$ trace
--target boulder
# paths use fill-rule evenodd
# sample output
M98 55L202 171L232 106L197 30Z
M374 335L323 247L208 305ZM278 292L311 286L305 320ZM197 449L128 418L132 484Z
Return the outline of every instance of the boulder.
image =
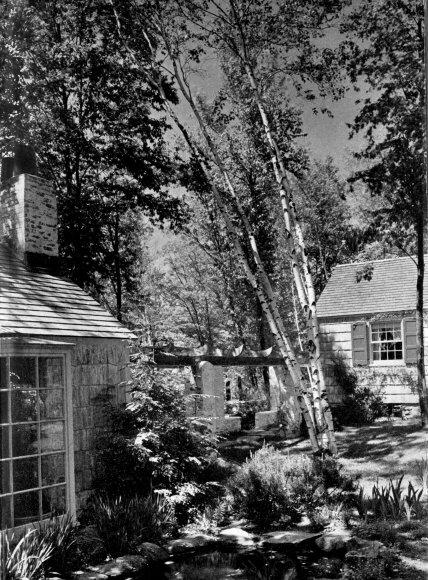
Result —
M315 540L317 547L323 551L328 553L341 550L346 549L351 540L351 533L348 531L343 531L339 532L326 532L320 537Z
M220 540L225 543L230 543L235 545L247 547L255 545L256 536L251 533L246 531L239 527L232 527L220 531L219 536Z
M322 535L319 533L311 533L298 530L288 530L286 531L279 531L267 533L263 535L259 543L260 546L276 550L284 550L291 547L293 548L313 542Z
M100 571L100 567L92 567L86 570L81 570L73 572L72 575L73 580L108 580L108 576Z
M74 572L72 576L74 580L107 580L112 578L125 580L139 576L155 563L145 556L139 555L126 555L96 566L90 567L83 571ZM165 553L168 559L168 553L156 546ZM153 543L149 546L155 546Z
M181 554L187 552L199 552L212 547L218 543L218 539L214 536L203 534L198 535L187 535L169 542L166 547L166 548L170 555Z
M291 568L287 569L282 577L282 580L297 580L298 578L297 569L294 567Z
M139 554L145 558L148 566L156 565L164 562L169 559L170 556L166 550L158 545L149 542L145 542L140 545L138 550Z

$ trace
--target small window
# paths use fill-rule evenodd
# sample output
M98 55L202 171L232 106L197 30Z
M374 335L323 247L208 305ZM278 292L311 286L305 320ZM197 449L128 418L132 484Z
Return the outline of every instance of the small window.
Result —
M64 513L67 507L66 399L64 375L64 357L60 356L47 357L16 356L0 358L0 515L1 529L16 527Z
M401 321L384 321L371 324L371 340L372 358L373 362L384 361L390 361L403 360L403 351L402 328Z

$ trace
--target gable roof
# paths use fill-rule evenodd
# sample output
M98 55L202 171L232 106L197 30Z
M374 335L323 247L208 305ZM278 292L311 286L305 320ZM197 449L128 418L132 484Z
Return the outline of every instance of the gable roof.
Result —
M317 303L317 312L319 317L335 317L403 311L414 311L416 307L416 278L417 272L415 262L409 257L401 257L340 265L334 268L332 274ZM372 275L370 280L363 279L357 283L357 273L369 265L373 266ZM424 301L428 301L428 273L426 270L424 284Z
M69 281L42 271L31 271L25 267L24 263L11 254L9 250L0 247L0 335L62 336L127 339L133 337L132 333L79 287L75 284Z

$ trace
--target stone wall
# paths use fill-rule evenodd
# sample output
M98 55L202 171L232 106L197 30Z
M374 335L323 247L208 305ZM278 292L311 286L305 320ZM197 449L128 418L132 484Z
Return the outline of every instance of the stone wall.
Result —
M112 339L75 339L76 345L72 352L73 414L75 478L76 494L76 506L78 510L83 506L91 491L94 472L94 449L96 441L106 423L104 408L107 398L118 404L126 402L126 387L122 383L127 380L128 374L129 351L127 341Z
M22 174L17 177L12 178L2 186L0 193L0 237L8 240L13 248L22 256L24 252L30 252L52 256L58 256L57 209L57 201L50 182L40 177L27 174Z

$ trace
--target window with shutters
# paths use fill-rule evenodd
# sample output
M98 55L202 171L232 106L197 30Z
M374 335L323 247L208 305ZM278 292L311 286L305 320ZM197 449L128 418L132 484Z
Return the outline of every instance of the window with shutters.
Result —
M382 321L380 322L372 323L370 331L372 360L374 363L388 361L399 361L403 360L403 348L402 325L401 321Z
M0 517L1 529L12 528L63 514L69 508L70 490L70 469L68 449L70 448L69 403L67 397L65 365L66 356L18 356L0 357Z

